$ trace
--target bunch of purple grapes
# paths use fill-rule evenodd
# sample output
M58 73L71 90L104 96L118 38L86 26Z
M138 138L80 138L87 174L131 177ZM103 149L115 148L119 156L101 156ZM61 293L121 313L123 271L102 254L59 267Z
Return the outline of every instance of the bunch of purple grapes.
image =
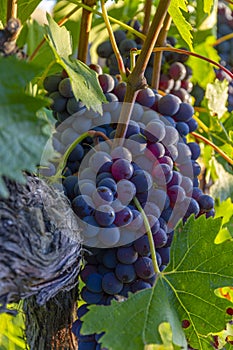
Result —
M193 85L191 81L192 71L190 67L185 64L188 58L188 55L176 53L177 52L164 52L160 76L159 89L167 93L171 93L179 97L184 102L190 102L190 93L192 90ZM140 50L142 46L141 40L131 35L131 33L129 38L126 31L120 30L114 31L115 38L124 62L126 68L130 69L130 49L136 49ZM106 40L97 47L97 54L101 59L105 59L105 63L109 70L109 74L114 75L119 74L117 60L112 48L110 40ZM148 85L152 84L154 57L154 52L152 54L145 71L145 75ZM169 37L167 40L167 45L175 46L176 42L175 38ZM133 28L141 32L141 26L138 21L133 21Z
M19 32L21 25L20 21L16 18L10 18L7 23L5 27L2 29L0 29L0 58L1 56L5 57L14 55L15 56L20 59L24 59L25 58L25 54L22 50L17 47L16 41L17 33Z
M82 321L80 319L88 310L88 305L96 304L109 305L112 299L125 299L130 294L146 288L151 288L155 282L156 276L153 266L146 224L150 227L156 252L157 261L160 271L164 270L169 262L169 255L175 226L180 219L186 220L192 213L196 218L200 215L214 216L214 199L200 191L198 178L201 168L197 161L200 154L200 146L194 142L187 142L187 135L198 127L193 115L194 111L192 106L171 94L164 96L149 88L139 91L133 108L130 122L127 126L125 140L113 147L113 143L125 93L125 84L117 81L113 76L99 72L99 81L109 103L103 104L103 116L88 109L80 101L74 98L69 78L64 74L50 76L45 80L44 85L53 101L51 107L57 120L53 141L54 149L63 154L72 143L89 130L93 131L73 147L63 171L62 187L79 221L84 247L84 265L80 277L85 285L81 291L81 297L85 304L78 308L78 318L73 325L73 331L79 339L79 350L101 349L100 343L102 334L83 336L81 332ZM56 165L52 163L48 168L47 175L55 175ZM71 110L71 102L77 106L76 110ZM143 211L147 217L147 224L143 217ZM94 70L98 70L98 66L93 66ZM67 116L61 119L61 115Z

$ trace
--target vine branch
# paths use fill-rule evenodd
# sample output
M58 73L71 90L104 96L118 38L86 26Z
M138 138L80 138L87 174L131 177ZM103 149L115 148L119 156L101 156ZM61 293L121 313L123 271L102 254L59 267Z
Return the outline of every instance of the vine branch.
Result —
M144 74L146 68L155 44L161 29L170 4L171 0L164 0L160 1L156 12L143 45L141 52L137 60L135 67L130 75L129 74L127 85L125 97L124 102L128 102L127 103L125 108L125 103L123 104L116 131L115 139L118 140L117 143L122 143L125 136L126 131L130 118L132 106L136 98L136 92L141 89L145 88L147 85L146 80Z
M142 31L143 34L147 34L148 32L149 27L150 23L151 10L152 6L152 0L147 0L145 1L144 12L144 19Z
M18 0L8 0L7 3L7 21L11 18L17 18L17 16Z
M78 51L78 59L86 64L87 60L89 45L89 35L91 28L92 22L93 12L84 8L83 7L82 12L81 22L80 29ZM96 5L96 0L83 0L83 3L88 5L88 6L92 8Z

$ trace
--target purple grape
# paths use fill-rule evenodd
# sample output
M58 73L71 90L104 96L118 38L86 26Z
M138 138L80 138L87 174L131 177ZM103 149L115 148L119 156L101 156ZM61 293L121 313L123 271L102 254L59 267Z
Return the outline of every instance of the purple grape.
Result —
M138 277L146 280L150 278L155 274L153 266L152 259L148 257L139 257L137 261L134 263L135 271Z
M86 286L88 290L94 293L101 293L103 291L102 286L102 280L103 276L98 273L94 273L89 275L86 282Z
M115 272L116 276L121 282L125 283L129 283L135 280L136 279L136 275L135 270L133 265L119 263L116 267Z
M123 287L123 283L117 278L113 272L109 272L103 276L102 283L102 287L105 293L112 295L115 295L120 293Z
M117 257L120 263L125 264L132 264L137 260L138 256L138 255L133 246L128 246L130 247L119 247L117 250Z
M133 167L130 162L125 159L117 159L113 164L111 170L114 179L118 181L122 179L129 179L132 177L133 173Z
M114 222L115 218L115 213L113 209L110 205L108 205L104 204L106 205L101 205L96 208L94 215L97 222L100 226L105 227L109 227Z

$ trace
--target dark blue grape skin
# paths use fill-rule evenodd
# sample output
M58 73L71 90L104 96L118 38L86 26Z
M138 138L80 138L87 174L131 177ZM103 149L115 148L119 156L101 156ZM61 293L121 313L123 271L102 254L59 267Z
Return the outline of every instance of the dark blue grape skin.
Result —
M131 288L132 292L134 293L138 291L146 289L151 288L151 284L142 280L136 280L136 281L132 283Z
M158 121L150 121L146 126L144 130L144 135L150 143L155 143L161 141L164 137L166 133L164 125L162 124Z
M83 287L81 291L81 296L84 301L88 304L97 304L102 299L103 295L103 293L94 293L88 290L87 287Z
M204 194L202 195L198 198L198 203L200 207L200 210L204 212L207 212L213 209L214 207L214 199L208 195Z
M189 132L189 127L187 123L183 122L177 122L176 125L176 129L182 137L183 136L187 136Z
M201 172L201 167L197 162L192 160L193 175L195 177L199 176Z
M136 279L136 275L135 271L134 266L129 264L124 264L121 263L117 264L115 271L116 276L121 282L125 283L129 283L135 280Z
M102 204L111 204L113 201L114 200L114 196L112 192L108 187L104 186L98 186L95 190L92 195L93 202L98 206Z
M153 233L153 239L156 250L158 248L164 247L162 246L166 245L168 237L167 238L167 233L162 229L160 228L154 235Z
M131 179L129 180L135 185L137 193L141 193L148 191L151 188L152 184L152 180L150 175L147 171L141 170L135 170Z
M155 274L153 266L152 259L148 257L139 257L137 261L134 264L135 271L138 277L141 278L145 280L150 278Z
M115 268L118 262L116 253L116 249L114 247L113 249L109 249L104 253L103 258L103 263L106 267L111 269Z
M77 144L73 150L71 152L68 158L68 162L69 161L73 162L82 160L82 159L84 155L84 150L81 144Z
M113 209L110 205L104 204L97 207L94 214L96 220L99 225L103 227L109 227L114 222L115 218L115 213Z
M136 103L137 102L143 106L147 107L149 108L153 106L156 100L155 99L155 95L152 89L148 88L145 89L141 90L140 90L137 95L136 99Z
M94 212L94 205L90 197L86 195L79 195L72 200L72 207L77 216L78 216L81 218L83 218L87 216L91 216Z
M181 122L187 122L191 119L194 114L194 109L190 104L183 102L181 102L179 106L179 108L176 114L174 115L173 116L176 121Z
M197 160L199 157L201 152L199 144L198 144L195 142L191 142L187 143L187 144L190 149L192 154L191 157L192 160Z
M132 264L136 261L138 257L138 253L137 253L132 245L128 247L119 247L117 250L117 257L120 263L125 264Z
M119 294L123 287L123 283L117 279L117 278L113 272L109 272L103 276L102 285L102 287L105 293L112 295L114 295Z
M147 150L149 150L149 152L145 153L151 160L156 161L158 157L159 158L163 157L165 154L165 149L162 143L158 142L156 143L148 144L147 146Z
M122 41L121 42L119 46L120 53L124 55L125 54L129 54L129 51L133 48L137 48L137 45L135 41L131 39L126 38Z
M97 47L97 53L99 57L104 58L108 58L113 52L112 46L110 41L106 41L102 43Z
M60 73L56 74L50 75L45 78L43 82L44 89L48 91L49 92L53 92L58 90L58 86L62 79L62 77Z
M79 307L78 307L77 311L77 315L79 319L83 316L88 312L88 306L87 304L83 304Z
M86 283L88 276L92 274L97 272L97 268L96 265L86 264L82 270L81 270L80 274L81 280L85 283Z
M86 282L86 286L88 289L90 291L94 293L101 293L103 291L102 288L102 275L98 273L94 273L90 275L89 275Z
M170 260L170 247L161 247L163 248L158 248L157 247L156 252L158 252L161 258L161 265L168 265L168 264Z
M189 204L187 210L185 214L185 217L188 217L193 214L196 216L199 214L200 208L199 204L198 203L195 199L191 198L189 200L188 198Z
M117 192L117 185L114 179L106 177L107 178L104 178L98 182L98 186L103 186L109 188L113 194L115 196Z
M197 129L198 125L198 124L195 119L191 118L193 119L189 119L191 120L187 121L187 125L189 126L189 131L190 133L195 131Z
M150 254L150 247L148 238L146 234L136 240L134 243L134 248L137 253L141 256L149 256Z
M115 213L115 217L114 224L119 227L121 227L127 225L131 223L133 219L133 214L131 210L126 206L124 208L120 210Z
M113 176L116 181L118 181L122 179L129 179L132 177L133 173L133 167L129 161L125 159L117 159L113 164L111 170Z
M112 174L111 173L106 171L107 172L102 172L97 175L96 178L96 185L99 186L101 180L106 179L106 178L109 179L109 178L114 180L115 181Z
M66 177L63 182L63 185L66 191L66 194L68 198L72 200L73 199L75 194L74 190L75 186L78 182L78 177L74 175L72 175L67 177Z
M53 101L50 107L51 107L51 109L57 112L61 112L65 111L66 108L67 98L66 98L63 96L57 91L56 91L49 94L49 99L50 97Z
M58 89L61 95L67 98L70 98L74 96L71 84L71 82L70 78L67 77L67 78L62 79L60 83L59 84Z
M101 87L104 93L106 93L112 91L114 87L115 83L113 77L110 75L105 73L103 74L98 75L98 79Z
M96 350L97 343L94 341L90 342L80 341L78 343L78 349L81 350Z
M181 101L178 97L171 94L168 94L164 96L158 101L158 111L163 115L165 115L172 116L178 112Z

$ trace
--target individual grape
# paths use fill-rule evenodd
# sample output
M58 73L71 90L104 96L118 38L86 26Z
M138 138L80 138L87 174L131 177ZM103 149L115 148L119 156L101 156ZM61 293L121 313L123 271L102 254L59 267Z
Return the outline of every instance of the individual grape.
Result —
M187 120L187 123L189 127L189 131L190 133L195 131L197 129L198 125L198 124L195 119L192 118L192 120L191 118L188 122Z
M158 101L158 110L160 114L172 116L178 112L181 101L178 97L171 94L168 94L164 96Z
M50 108L56 112L61 112L65 111L66 108L67 98L63 97L58 91L54 91L49 94L49 98L51 98L53 102L52 103L50 107L52 107Z
M111 75L104 73L106 74L102 74L98 75L98 79L101 87L104 93L106 93L112 91L114 88L115 83L113 77Z
M213 198L208 195L204 194L202 195L200 195L198 199L198 203L200 207L201 211L207 212L213 209L214 205L214 201Z
M125 159L130 162L132 161L132 155L130 151L126 148L121 146L118 146L116 147L112 150L110 154L113 160L113 161L119 159Z
M189 126L184 122L177 122L176 124L176 128L179 133L182 137L187 136L189 132Z
M58 90L58 86L62 79L61 74L60 73L56 74L50 75L45 78L43 82L44 89L48 91L49 93L54 92Z
M193 214L196 216L199 214L200 208L198 203L195 199L191 198L188 198L186 202L187 202L188 206L187 205L187 210L185 214L185 217L188 217Z
M203 193L201 189L196 187L195 186L192 190L192 194L193 200L194 198L197 202L199 198L202 194L203 196Z
M200 175L201 171L201 167L197 162L192 160L192 164L191 162L192 166L193 172L194 177L198 177L196 176Z
M69 161L73 161L71 162L78 161L82 160L82 159L84 155L84 150L81 144L77 144L74 149L73 149L69 155L68 160Z
M186 69L184 65L180 62L173 62L169 68L168 73L171 79L178 80L183 80L185 78L186 74Z
M79 308L78 306L77 315L79 319L83 316L88 312L87 304L82 304Z
M165 149L162 143L158 142L156 143L149 144L148 143L147 148L145 152L145 155L153 161L157 158L163 157L165 154Z
M117 110L119 99L118 101L118 97L115 94L108 92L106 93L105 94L106 100L110 103L103 104L103 111L106 112L111 112L115 110L116 108ZM106 120L103 120L103 124L109 124L104 121ZM111 115L110 116L111 118Z
M95 183L89 180L81 180L75 185L74 192L75 196L82 195L87 195L87 196L91 197L93 193L96 189Z
M160 224L158 218L152 214L147 214L147 217L151 231L152 234L156 233L159 229L160 228ZM147 228L144 223L140 229L141 232L145 233L147 232Z
M135 271L138 277L146 280L150 278L155 274L153 266L152 259L144 256L145 257L139 257L137 261L134 263Z
M130 136L129 136L128 140L125 141L125 144L129 150L130 150L132 155L135 156L141 154L145 150L147 145L147 141L145 137L142 135L137 133Z
M93 216L87 216L82 219L83 232L83 236L84 234L85 238L90 238L94 237L98 235L100 229L98 224L94 218Z
M79 341L78 344L78 349L81 350L96 350L96 344L97 346L96 342L91 342Z
M117 257L116 249L113 248L109 250L106 250L104 254L102 259L103 261L104 266L108 267L107 268L111 269L115 268L118 262Z
M132 283L131 289L133 293L134 293L138 291L146 289L151 288L151 284L142 280L136 280L136 281Z
M67 197L70 199L73 199L74 197L74 193L75 195L74 190L75 186L78 182L78 177L73 175L66 177L63 182L63 185L65 189Z
M192 118L194 114L194 109L190 104L183 102L181 102L179 106L179 108L175 115L173 116L176 121L185 122L187 122L192 119Z
M119 101L119 102L123 102L124 100L127 85L126 82L120 82L113 90L113 92L117 97Z
M119 49L122 55L127 54L129 54L129 51L134 48L137 48L137 45L135 41L131 39L126 38L125 40L124 38L124 40L120 42Z
M155 102L155 98L153 90L149 88L146 88L139 91L136 97L136 102L137 102L142 105L146 107L152 107Z
M110 178L111 177L108 177L104 178L97 182L97 183L99 187L103 186L106 187L110 189L114 197L115 197L115 196L117 192L117 185L114 179Z
M133 173L133 167L130 162L125 159L117 159L113 164L111 170L113 176L116 181L117 181L124 179L129 179L132 177Z
M135 280L136 279L136 275L135 270L133 265L118 263L120 264L117 264L115 271L116 276L121 282L125 283L129 283Z
M97 268L96 265L86 264L82 270L81 270L80 274L81 280L85 283L86 283L88 276L92 274L97 272Z
M133 219L127 226L127 228L133 231L139 230L143 223L143 218L141 214L138 210L132 209Z
M122 204L126 205L131 202L131 201L134 197L136 194L136 189L135 185L131 181L123 179L117 182L117 197L121 202Z
M133 135L141 133L140 132L140 128L139 124L135 121L134 120L130 120L129 124L128 124L125 137L128 138Z
M174 85L174 80L167 75L163 73L160 76L159 85L159 89L166 92L167 93L168 93L173 89Z
M114 30L114 35L117 45L121 44L119 43L126 39L126 32L122 30L116 30L115 32Z
M67 98L70 98L74 96L73 92L70 78L67 77L67 78L62 79L59 84L58 86L58 90L61 95Z
M163 247L167 242L168 236L167 238L167 234L161 227L154 235L153 233L153 238L154 244L156 249L159 248Z
M199 157L201 152L199 144L198 144L195 142L191 142L187 143L187 144L191 151L191 159L193 160L197 160Z
M117 250L117 257L120 263L125 264L132 264L136 261L138 257L138 253L135 250L132 245L128 247L119 247Z
M88 290L94 293L101 293L103 291L102 286L102 280L103 276L101 274L97 273L92 273L94 274L89 275L86 282L86 286Z
M115 213L115 217L114 224L119 227L121 227L130 224L130 223L133 219L133 215L131 210L126 205L124 208L120 210Z
M85 195L79 195L72 200L72 207L77 216L81 218L92 215L94 211L94 204L92 200L89 196Z
M102 166L103 166L105 162L111 162L111 158L109 154L105 152L101 151L95 153L90 157L89 161L89 165L94 171L98 172Z
M93 64L93 63L89 65L89 68L95 71L98 75L103 73L102 67L98 64Z
M73 121L72 126L75 131L81 135L82 134L88 131L91 127L92 123L91 119L86 118L86 116L81 114L84 112L80 111L72 115L73 119Z
M161 187L165 187L164 186L171 181L173 174L171 169L169 165L162 163L154 166L152 170L152 175L156 184Z
M123 283L117 278L113 272L109 272L103 276L102 283L102 287L105 293L112 295L115 295L120 293L123 287Z
M103 296L103 293L94 293L88 290L87 287L83 287L81 291L81 296L84 301L88 304L98 304L101 300Z
M108 227L104 227L103 229L100 229L100 231L98 235L99 240L103 243L104 247L105 248L112 247L116 245L119 241L121 237L119 228L112 224Z
M112 192L108 187L102 186L98 186L94 191L92 195L92 197L93 203L97 206L95 207L106 204L111 204L113 201L114 200L114 196Z
M152 143L155 143L161 141L165 136L166 131L164 126L162 123L158 122L154 121L156 122L150 121L152 122L148 123L144 131L144 134L148 141Z
M146 192L147 191L151 188L153 183L151 175L146 171L142 170L135 170L131 179L129 180L135 185L137 194L140 193Z
M102 186L104 184L102 183L101 182L103 180L111 179L115 182L113 183L116 183L111 173L109 172L100 172L96 177L96 185L99 186L100 186L100 183L101 183Z
M99 57L104 58L108 58L113 52L112 46L110 42L111 41L106 41L102 43L97 47L97 53Z
M78 100L74 97L70 97L72 98L68 98L66 106L67 112L71 115L76 114L74 113L79 112L79 116L82 110L83 114L86 110L86 108L82 101Z
M149 241L147 235L143 235L143 236L137 239L134 243L134 248L137 253L141 256L149 256L150 254L150 248Z
M179 135L177 131L174 127L177 125L175 124L171 126L170 125L166 125L165 128L165 135L162 140L161 142L163 143L165 147L176 144L177 143L179 139Z
M105 204L97 207L94 214L96 220L99 225L103 227L107 227L114 223L115 218L115 214L113 208L109 205Z

